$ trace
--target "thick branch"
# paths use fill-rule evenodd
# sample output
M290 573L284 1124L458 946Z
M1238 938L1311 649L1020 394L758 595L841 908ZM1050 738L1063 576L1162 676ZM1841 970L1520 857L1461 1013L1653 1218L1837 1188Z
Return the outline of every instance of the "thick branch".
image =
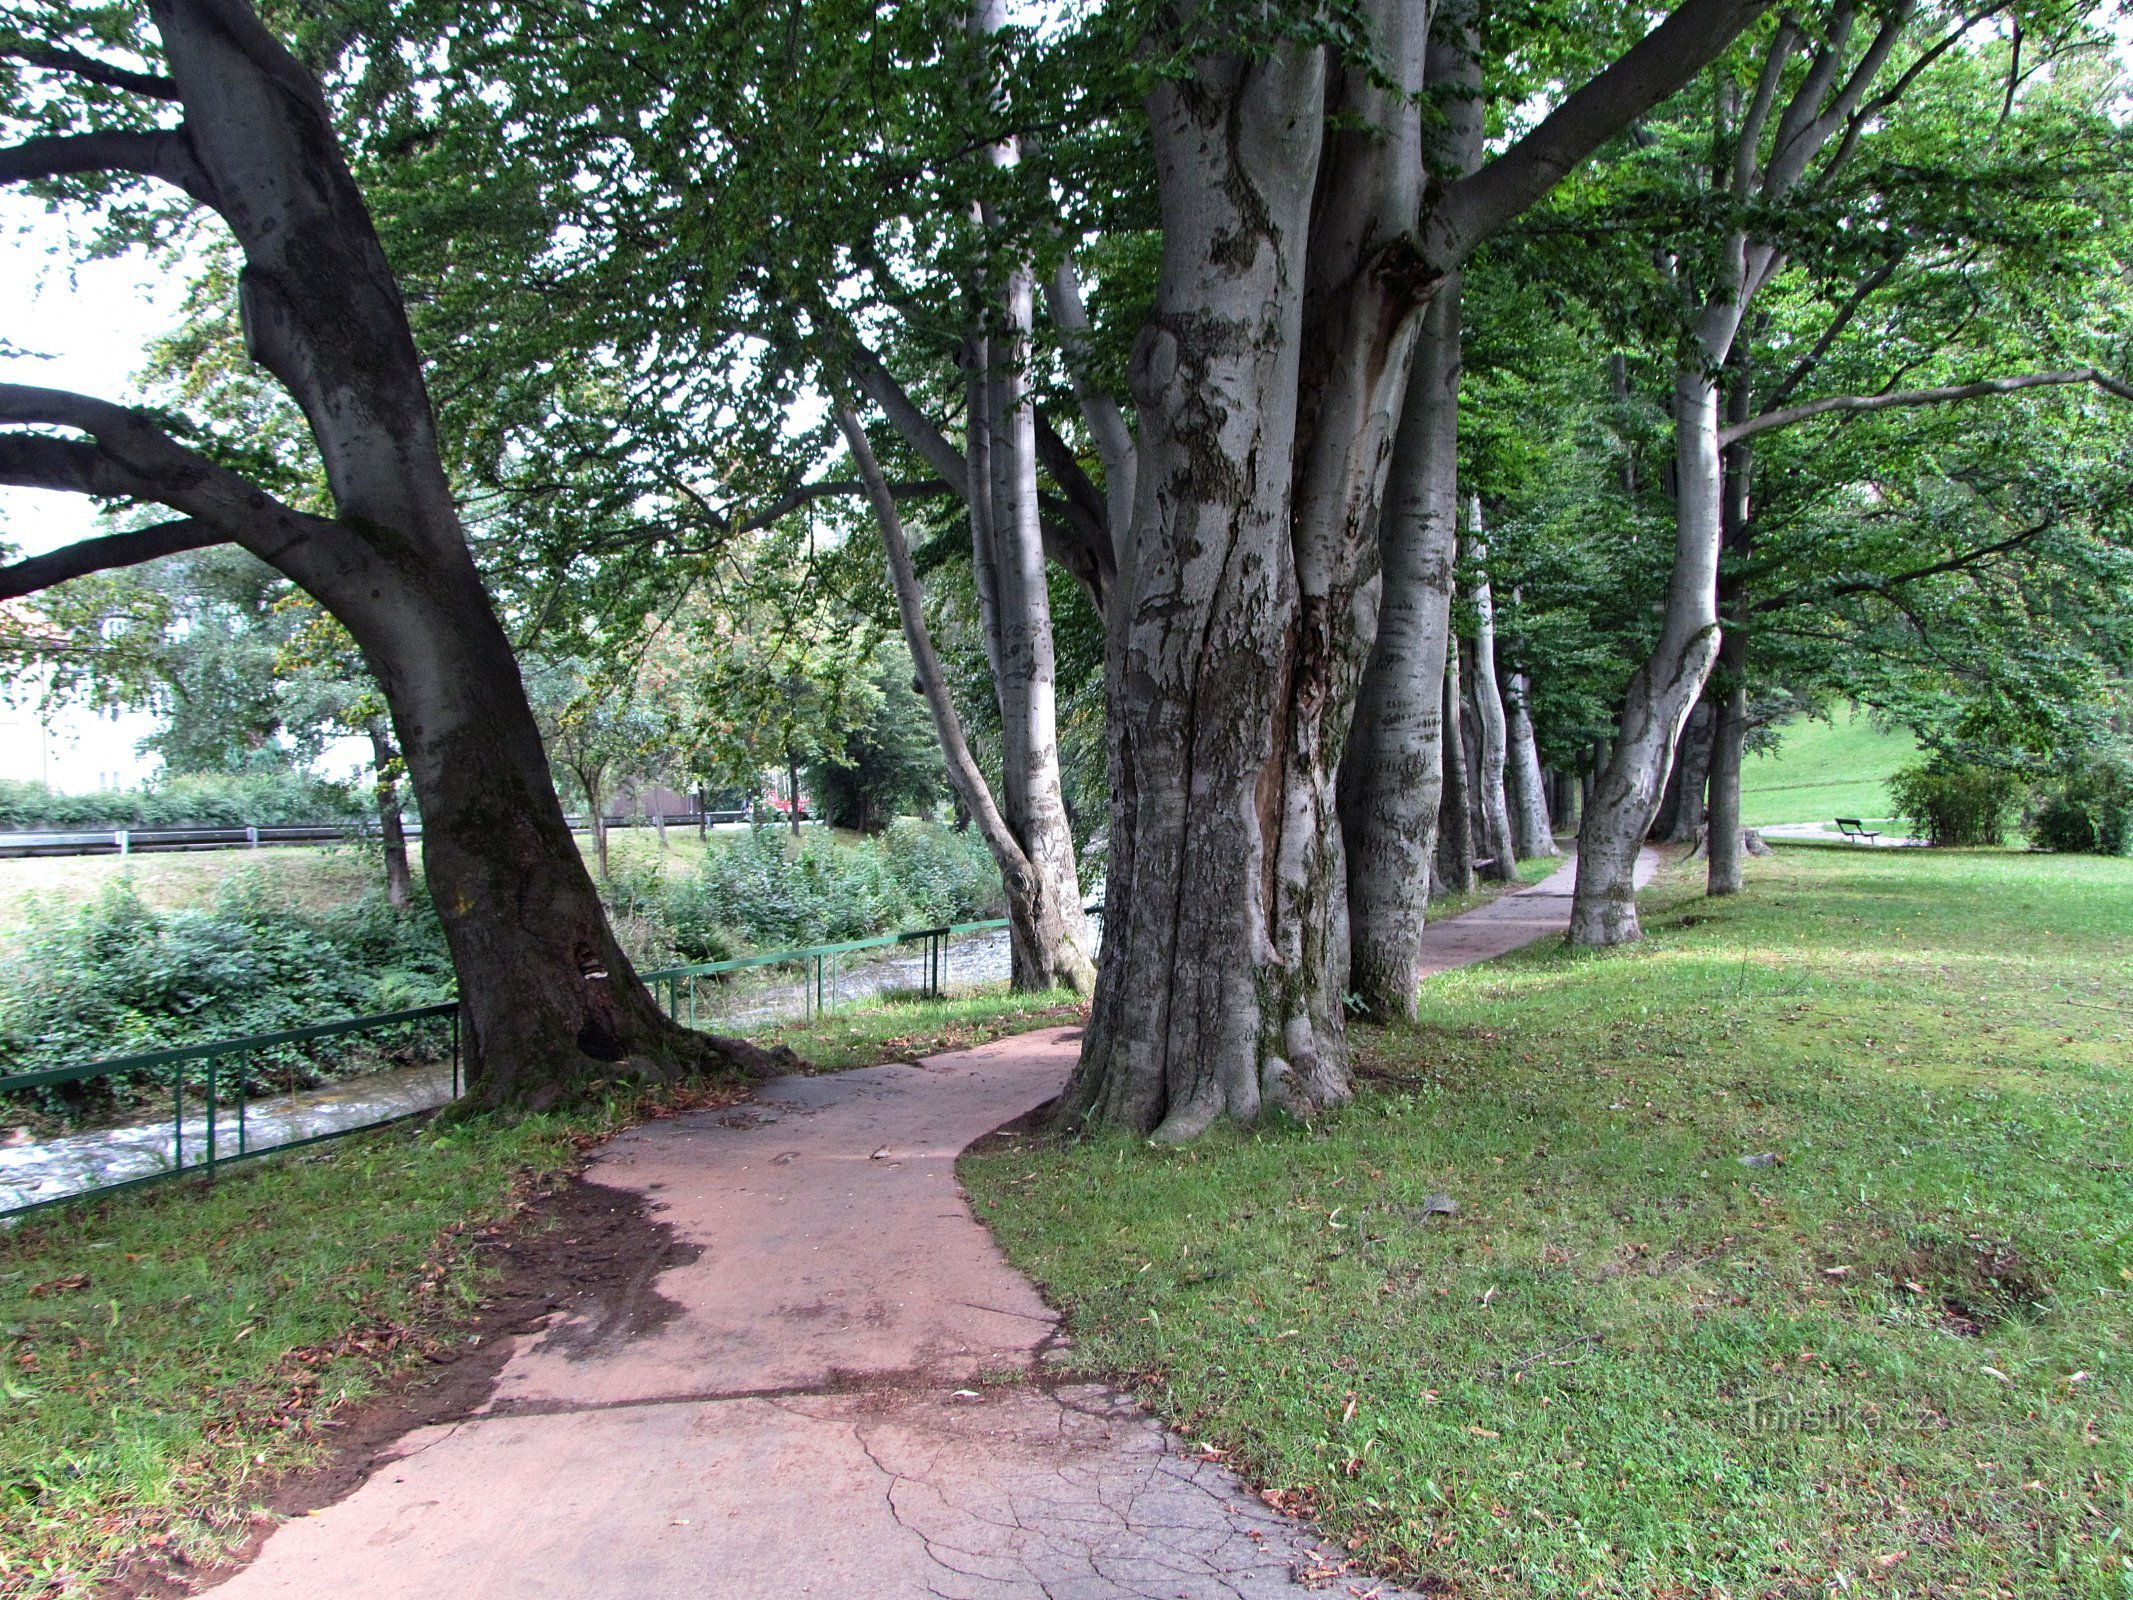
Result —
M0 182L23 182L101 172L129 172L167 182L206 204L211 202L205 177L194 159L182 129L144 132L107 131L35 138L0 149Z
M1613 136L1680 88L1715 59L1767 8L1768 0L1685 0L1659 27L1576 92L1521 140L1478 171L1449 187L1427 221L1427 256L1433 266L1448 270L1551 190L1567 174Z
M23 44L0 49L0 55L107 87L164 100L177 101L179 93L173 80L159 75L132 71L106 63L68 48L46 44Z
M848 341L847 365L851 378L881 410L901 437L962 497L969 498L969 466L963 452L935 425L873 352L855 338Z
M120 496L163 504L217 531L222 540L241 544L276 567L291 549L338 524L290 508L250 481L177 442L141 412L68 391L0 383L0 423L72 429L90 435L88 442L31 434L0 435L0 481L105 496Z
M1977 381L1972 383L1870 395L1832 396L1766 412L1722 431L1721 442L1727 444L1819 415L1831 413L1870 413L1890 409L1949 403L1974 398L2018 392L2032 388L2090 383L2121 399L2133 400L2133 386L2089 366L2075 369Z
M1089 371L1090 324L1071 259L1061 261L1046 289L1048 313L1059 331L1069 377L1105 473L1108 503L1106 513L1115 558L1120 566L1127 563L1137 471L1137 446L1116 396L1094 384Z
M135 565L179 553L227 542L220 532L192 519L181 519L138 530L83 540L0 568L0 600L14 599L92 573Z
M1861 281L1825 327L1813 346L1792 368L1777 388L1765 401L1765 410L1771 410L1780 405L1819 364L1842 332L1854 319L1869 297L1889 279L1901 259L1899 255L1892 257L1873 270Z

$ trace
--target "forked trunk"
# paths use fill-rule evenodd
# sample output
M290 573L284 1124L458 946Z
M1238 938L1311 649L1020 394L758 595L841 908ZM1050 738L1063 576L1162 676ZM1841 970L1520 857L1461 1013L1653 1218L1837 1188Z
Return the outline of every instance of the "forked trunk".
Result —
M1717 388L1708 373L1699 367L1678 374L1675 394L1676 546L1660 639L1633 676L1623 702L1619 727L1582 822L1569 937L1573 945L1608 946L1640 939L1634 873L1637 857L1655 814L1677 741L1715 660L1719 645L1716 587L1721 531L1721 485Z
M1163 272L1132 363L1141 429L1134 571L1122 572L1107 641L1112 820L1104 944L1091 1021L1060 1115L1187 1140L1223 1116L1254 1121L1267 1101L1316 1104L1347 1096L1335 994L1323 980L1329 918L1310 928L1319 948L1297 948L1294 894L1333 895L1340 862L1319 857L1301 882L1285 881L1297 856L1330 834L1331 782L1312 784L1296 747L1319 731L1299 724L1298 677L1324 671L1323 641L1301 626L1290 517L1306 243L1322 125L1324 55L1291 45L1259 57L1217 56L1149 94L1164 219Z

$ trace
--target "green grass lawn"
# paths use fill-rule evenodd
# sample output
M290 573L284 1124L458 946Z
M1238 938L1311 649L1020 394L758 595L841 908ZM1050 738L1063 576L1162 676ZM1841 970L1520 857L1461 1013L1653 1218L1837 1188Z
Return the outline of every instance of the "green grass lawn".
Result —
M1742 822L1755 827L1810 822L1829 826L1838 815L1882 822L1890 821L1891 801L1885 784L1888 777L1915 757L1918 748L1907 733L1879 731L1863 711L1851 707L1838 709L1829 723L1799 719L1781 728L1782 742L1776 751L1746 757L1742 775Z
M575 1166L582 1150L632 1120L705 1097L689 1090L510 1122L482 1118L445 1129L405 1125L255 1162L209 1184L172 1184L40 1213L0 1236L0 1596L88 1595L115 1560L154 1549L209 1559L249 1525L249 1511L279 1472L315 1459L330 1445L332 1415L453 1340L495 1274L494 1230L512 1223L528 1197ZM799 1049L819 1070L936 1053L1083 1014L1071 997L990 994L927 1004L881 1003L755 1036Z
M1130 1379L1193 1441L1214 1447L1287 1506L1314 1509L1365 1565L1469 1596L2133 1595L2133 862L1985 853L1802 850L1751 862L1748 893L1711 903L1678 873L1648 891L1645 943L1601 955L1545 948L1431 981L1416 1024L1362 1034L1362 1098L1314 1126L1221 1132L1182 1150L1118 1138L1026 1146L965 1161L964 1177L1011 1255L1070 1313L1081 1364Z

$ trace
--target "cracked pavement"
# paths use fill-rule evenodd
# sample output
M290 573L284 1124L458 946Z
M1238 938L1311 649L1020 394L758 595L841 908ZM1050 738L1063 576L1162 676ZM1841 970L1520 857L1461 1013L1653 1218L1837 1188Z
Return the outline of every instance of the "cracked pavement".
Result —
M644 1125L616 1138L589 1162L591 1181L642 1194L676 1239L618 1302L561 1315L519 1342L475 1414L412 1432L351 1496L277 1528L250 1564L218 1587L225 1600L282 1600L355 1592L409 1600L728 1600L790 1595L936 1597L940 1600L1245 1600L1307 1590L1397 1600L1407 1592L1342 1572L1342 1557L1114 1390L1051 1380L1060 1322L975 1218L953 1170L963 1148L1056 1095L1077 1055L1079 1030L1050 1029L919 1062L766 1083L753 1103ZM1572 867L1433 929L1425 936L1424 973L1498 956L1567 925ZM1637 874L1641 886L1659 859L1648 850Z

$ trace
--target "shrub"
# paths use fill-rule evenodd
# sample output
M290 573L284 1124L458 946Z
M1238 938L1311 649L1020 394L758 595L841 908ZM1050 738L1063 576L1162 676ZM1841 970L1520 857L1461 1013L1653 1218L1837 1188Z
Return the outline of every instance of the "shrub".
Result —
M2133 760L2120 753L2091 756L2042 791L2028 826L2033 843L2046 850L2116 856L2125 854L2133 843Z
M698 883L670 897L669 921L677 929L730 930L758 947L793 947L865 937L919 925L981 918L996 911L1001 902L996 871L981 841L937 825L901 821L880 838L848 844L817 830L796 843L776 825L758 827L707 854Z
M85 903L64 906L44 899L31 905L17 959L0 979L0 1073L19 1073L431 1003L451 996L453 976L439 926L426 907L412 914L394 913L376 893L322 913L305 912L271 896L259 873L232 878L209 909L154 912L122 878ZM375 1059L375 1044L328 1040L249 1065L278 1079L313 1079ZM91 1085L40 1101L44 1109L78 1114L126 1098L127 1087Z
M976 920L1004 913L1004 901L997 864L975 830L959 831L942 825L901 820L892 826L880 846L919 923L930 924Z
M2015 777L1997 768L1939 756L1896 772L1888 782L1897 810L1913 828L1935 846L1960 847L1996 845L2001 842L2020 795Z

